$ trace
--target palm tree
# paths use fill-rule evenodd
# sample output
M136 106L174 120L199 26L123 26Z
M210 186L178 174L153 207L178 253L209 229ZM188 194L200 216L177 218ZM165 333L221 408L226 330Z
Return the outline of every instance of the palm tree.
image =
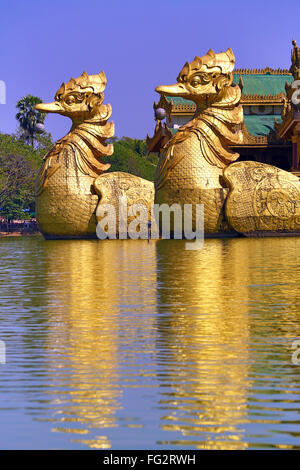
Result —
M43 125L46 115L43 113L41 113L35 109L35 105L43 101L38 97L30 95L28 95L17 102L16 108L20 110L16 115L16 119L19 121L20 127L22 133L22 137L26 143L30 143L34 147L35 134L43 132Z

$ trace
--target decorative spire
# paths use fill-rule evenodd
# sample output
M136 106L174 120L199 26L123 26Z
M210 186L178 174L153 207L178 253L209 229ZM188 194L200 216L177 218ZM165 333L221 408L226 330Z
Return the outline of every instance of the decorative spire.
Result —
M295 79L296 80L300 79L300 48L296 46L298 45L297 44L295 40L292 40L292 44L294 47L291 52L291 58L292 64L290 68L290 71L293 75Z

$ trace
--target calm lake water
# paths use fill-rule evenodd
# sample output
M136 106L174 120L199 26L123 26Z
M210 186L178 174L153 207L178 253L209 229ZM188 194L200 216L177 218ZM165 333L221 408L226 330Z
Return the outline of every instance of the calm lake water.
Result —
M147 242L143 240L105 241L44 241L41 237L5 238L0 240L0 339L6 343L6 364L0 364L0 448L71 449L97 448L104 449L195 449L300 448L300 366L292 363L292 342L300 338L300 238L206 240L203 250L186 252L184 241L167 240Z

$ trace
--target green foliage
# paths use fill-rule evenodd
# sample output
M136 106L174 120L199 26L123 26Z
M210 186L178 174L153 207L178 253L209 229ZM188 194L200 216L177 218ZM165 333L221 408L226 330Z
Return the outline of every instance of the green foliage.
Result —
M25 144L14 135L0 134L0 215L8 219L13 219L17 218L22 219L30 217L29 213L23 211L25 210L30 211L30 213L34 212L34 182L39 168L42 162L42 158L45 154L54 144L49 133L38 136L37 149Z
M38 128L38 124L43 124L46 116L45 114L40 112L35 109L36 104L43 102L40 98L32 95L28 95L17 102L18 113L16 114L16 118L19 122L20 126L21 138L26 144L31 144L32 147L34 147L34 143L39 133L42 132Z
M33 149L32 146L26 144L21 140L20 140L18 135L0 134L0 155L3 157L10 155L18 155L23 156L26 160L30 161L34 168L39 168L41 164L41 161L45 153L45 149L47 152L54 144L49 133L42 136L38 136L38 139L41 139L38 144L36 149Z
M12 220L17 219L21 220L30 218L30 212L24 211L26 204L24 195L21 190L17 190L11 197L7 198L2 206L0 211L0 215L8 220Z
M35 139L36 141L36 151L37 149L36 155L38 155L42 157L46 154L45 153L49 152L55 144L50 133L43 132L43 133L36 135Z
M130 173L139 176L148 180L153 181L158 158L154 153L147 156L147 145L144 140L134 139L128 137L124 137L121 139L117 139L116 137L110 140L114 146L114 154L108 159L111 164L111 167L109 171L120 171Z

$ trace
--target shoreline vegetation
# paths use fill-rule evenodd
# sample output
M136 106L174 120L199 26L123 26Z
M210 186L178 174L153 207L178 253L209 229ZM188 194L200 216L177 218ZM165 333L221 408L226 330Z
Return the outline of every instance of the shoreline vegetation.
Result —
M34 236L41 235L40 231L33 232L1 232L0 230L0 238L5 237L22 237L26 236L26 237L30 236Z
M33 219L21 220L13 220L9 222L6 220L0 218L0 237L13 236L27 236L36 235L40 234L37 224L36 219L32 218Z

